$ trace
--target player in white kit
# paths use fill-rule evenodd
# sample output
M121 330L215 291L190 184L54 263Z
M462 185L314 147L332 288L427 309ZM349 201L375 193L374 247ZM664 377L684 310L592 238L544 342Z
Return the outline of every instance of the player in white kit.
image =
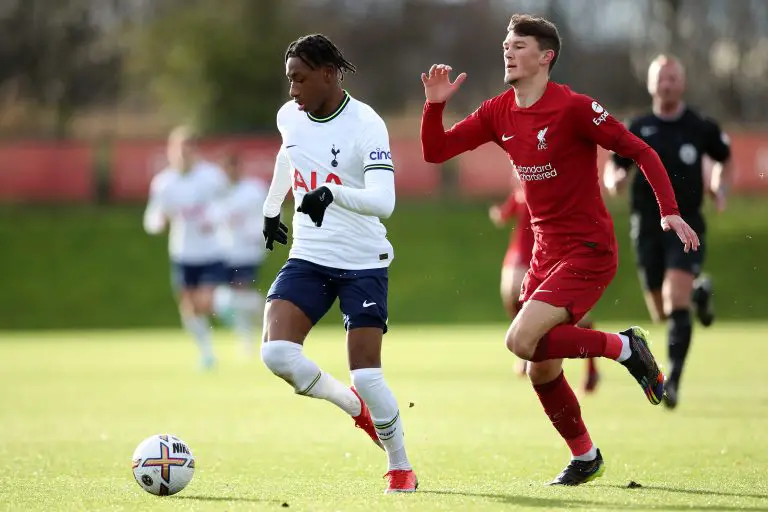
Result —
M386 125L371 107L355 99L340 87L344 72L355 70L333 43L321 35L307 35L290 44L284 57L292 100L284 105L277 114L277 125L283 139L269 192L264 206L266 247L271 250L275 242L287 244L287 227L280 222L280 207L291 188L298 208L293 218L293 241L289 257L268 292L261 358L270 370L290 384L297 394L324 399L340 407L387 453L389 464L387 492L415 492L418 483L405 451L402 422L395 398L384 379L381 367L381 344L387 325L388 269L394 254L380 219L391 216L395 203L394 173ZM303 355L303 342L314 324L328 312L338 297L346 331L352 387L348 388Z
M170 223L169 242L172 282L177 297L182 324L193 336L200 350L201 366L205 369L212 367L215 362L212 347L209 317L213 314L213 292L224 276L221 247L218 239L213 210L215 204L226 193L228 186L227 178L220 168L197 157L194 138L186 127L179 127L170 134L167 147L169 166L152 178L148 203L144 215L144 229L151 234L161 234Z
M230 180L229 191L216 207L219 226L219 238L223 248L225 271L224 283L216 290L215 301L217 313L221 320L232 324L239 335L245 355L251 355L253 340L253 325L256 318L261 314L264 303L263 297L255 288L258 273L265 256L265 250L263 238L263 220L262 211L267 192L266 184L261 180L245 176L236 153L228 153L222 167Z

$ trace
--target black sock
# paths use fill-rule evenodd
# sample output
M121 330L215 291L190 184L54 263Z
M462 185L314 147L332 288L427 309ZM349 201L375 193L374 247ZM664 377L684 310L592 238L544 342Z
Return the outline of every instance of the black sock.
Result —
M668 378L675 384L679 384L684 364L690 345L692 334L692 328L690 311L687 309L679 309L673 311L669 317L668 324L668 350L671 366Z

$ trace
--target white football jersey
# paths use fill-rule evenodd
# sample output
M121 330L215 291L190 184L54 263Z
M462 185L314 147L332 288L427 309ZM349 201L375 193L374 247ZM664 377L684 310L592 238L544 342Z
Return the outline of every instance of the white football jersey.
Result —
M163 226L166 220L170 223L169 244L169 251L172 261L184 264L203 264L220 261L223 255L216 228L213 207L226 193L229 183L226 176L220 168L208 162L201 161L196 163L184 174L173 168L167 168L153 177L150 187L150 196L145 215L145 227L149 231L160 231L151 226Z
M263 233L263 215L262 211L267 192L266 184L259 180L246 178L232 185L226 195L217 206L217 216L219 224L219 237L224 253L224 262L232 267L259 264L264 259L265 247Z
M282 137L282 143L274 171L289 173L296 207L300 205L304 194L327 183L334 183L350 188L365 189L365 173L373 169L394 172L391 156L389 136L385 123L371 107L345 94L345 99L335 112L326 118L318 119L303 111L292 101L285 104L277 113L277 125ZM293 240L289 257L305 260L328 267L350 270L387 267L394 258L393 249L386 236L386 229L378 217L353 212L333 203L326 209L322 227L316 227L307 214L294 213L292 234ZM277 212L265 212L266 216L275 216Z

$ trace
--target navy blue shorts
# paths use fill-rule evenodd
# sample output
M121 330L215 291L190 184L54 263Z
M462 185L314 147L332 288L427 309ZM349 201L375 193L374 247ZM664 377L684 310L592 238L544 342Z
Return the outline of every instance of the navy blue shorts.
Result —
M338 296L346 330L365 327L381 328L386 334L387 328L388 268L357 270L343 270L323 266L299 259L289 259L279 272L268 293L267 300L279 299L291 302L304 312L314 325L327 313Z
M222 262L214 262L194 265L171 262L171 277L172 285L175 290L186 289L192 289L204 286L214 286L224 282L225 274L225 268Z
M225 282L235 286L245 287L254 285L258 278L260 267L259 265L242 265L238 266L228 266L225 270Z

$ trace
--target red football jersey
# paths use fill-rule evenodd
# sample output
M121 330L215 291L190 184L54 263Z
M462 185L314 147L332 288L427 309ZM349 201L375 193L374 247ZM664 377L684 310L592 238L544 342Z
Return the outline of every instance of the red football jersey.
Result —
M552 261L565 256L578 247L586 246L615 252L616 243L613 224L601 194L597 164L597 145L636 161L655 191L662 215L678 214L677 204L669 178L657 154L643 141L628 131L624 125L617 121L597 102L587 96L576 93L566 86L550 81L543 96L529 108L517 107L512 89L483 103L476 111L447 131L442 127L442 112L446 103L426 103L422 117L421 138L424 157L428 162L439 163L488 142L494 142L507 152L521 181L536 240L536 253L540 259Z

